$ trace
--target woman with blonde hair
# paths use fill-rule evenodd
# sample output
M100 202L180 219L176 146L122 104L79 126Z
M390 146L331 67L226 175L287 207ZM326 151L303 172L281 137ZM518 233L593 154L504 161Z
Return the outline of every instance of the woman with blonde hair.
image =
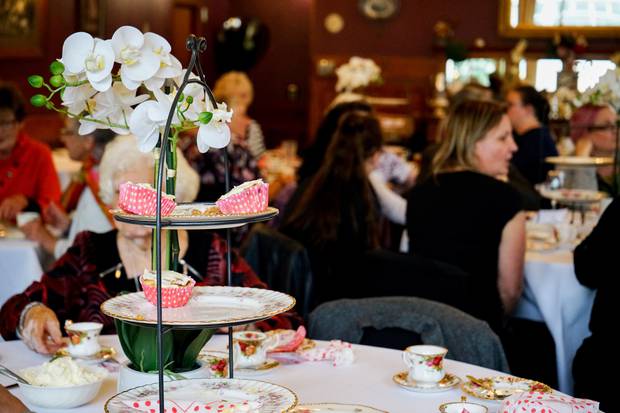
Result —
M440 145L432 160L431 167L431 177L410 192L407 204L407 227L410 240L410 253L417 254L456 265L470 274L474 295L470 298L474 304L472 315L487 321L496 331L500 331L503 315L512 313L521 295L523 280L522 276L525 241L525 220L518 193L496 177L507 175L511 157L517 148L512 137L510 121L502 106L494 102L482 101L465 101L454 109L448 118Z

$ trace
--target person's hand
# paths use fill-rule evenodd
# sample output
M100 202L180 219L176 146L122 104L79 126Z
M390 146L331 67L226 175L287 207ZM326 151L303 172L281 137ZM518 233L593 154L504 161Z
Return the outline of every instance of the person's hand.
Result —
M46 223L59 230L63 232L66 232L70 225L71 221L69 217L59 206L54 203L50 203L48 207L44 212L44 219Z
M53 254L57 240L47 229L40 219L36 219L27 223L20 227L20 230L25 234L26 238L36 242L40 244L48 253Z
M20 194L16 194L6 198L0 202L0 220L8 220L12 221L16 219L17 214L23 210L28 204L28 200L25 196Z
M8 391L4 386L0 386L0 413L24 413L28 411L28 408L17 398Z
M24 318L24 326L21 334L24 342L27 346L38 353L47 354L53 354L61 347L63 343L58 319L53 311L45 305L38 305L29 309Z

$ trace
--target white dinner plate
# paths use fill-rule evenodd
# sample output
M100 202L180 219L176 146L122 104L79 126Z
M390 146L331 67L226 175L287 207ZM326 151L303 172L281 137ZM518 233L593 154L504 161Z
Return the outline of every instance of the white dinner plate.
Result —
M253 380L231 379L193 379L164 382L165 399L165 407L179 406L174 410L194 412L197 406L199 412L217 411L217 405L222 404L250 404L262 413L276 413L285 412L297 405L298 400L296 394L284 387L266 382ZM159 398L157 382L125 391L114 396L107 401L104 407L105 413L126 413L149 412L149 407L156 405ZM212 405L216 407L211 409L206 408Z
M312 404L306 404L297 406L293 411L293 413L318 413L322 412L339 413L387 413L387 412L370 407L361 405L353 404L329 403L316 403Z
M177 308L164 308L162 312L163 324L208 327L215 327L239 324L246 324L265 319L284 312L292 308L295 304L295 299L287 294L266 289L239 287L207 286L193 287L192 296L185 306ZM143 292L136 292L115 297L104 302L101 306L102 313L114 318L147 324L156 324L157 320L156 306L148 301Z

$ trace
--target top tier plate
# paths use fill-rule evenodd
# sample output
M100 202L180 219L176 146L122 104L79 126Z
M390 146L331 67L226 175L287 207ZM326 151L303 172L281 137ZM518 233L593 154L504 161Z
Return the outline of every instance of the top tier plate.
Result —
M545 158L545 162L560 166L579 167L585 167L600 166L609 165L613 164L614 160L612 157L597 157L575 156L554 156Z
M193 289L192 296L185 306L177 308L162 308L163 324L168 326L203 327L219 327L246 324L266 319L291 309L295 304L295 298L280 292L265 289L240 287L204 286L198 286ZM104 302L101 306L102 312L111 317L135 323L156 325L157 321L157 311L156 306L147 301L143 292L137 292L114 297Z
M206 215L198 214L199 211L204 211L215 206L211 203L188 203L178 205L172 214L161 218L162 228L179 229L209 229L232 228L241 226L246 224L269 220L279 214L278 208L269 207L263 211L256 213L233 215ZM115 209L111 211L116 221L127 223L151 227L155 227L156 220L154 216L142 216L126 212L119 209Z

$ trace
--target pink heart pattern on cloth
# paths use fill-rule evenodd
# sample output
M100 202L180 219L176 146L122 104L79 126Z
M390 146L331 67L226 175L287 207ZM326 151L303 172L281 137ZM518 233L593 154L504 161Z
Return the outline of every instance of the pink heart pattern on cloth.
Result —
M258 183L244 190L239 193L220 198L216 201L216 205L222 213L228 215L250 213L256 213L264 211L268 205L268 192L269 184L265 183Z
M583 413L599 413L599 403L588 399L582 399L546 393L530 392L525 393L517 393L505 399L502 403L498 412L503 413L572 413L576 412Z
M253 413L259 411L260 403L253 401L246 401L231 402L224 400L219 400L208 402L190 401L178 400L180 401L168 400L164 400L164 411L167 413L191 413L195 412L224 413ZM159 412L159 399L142 400L128 401L122 402L127 406L138 412L155 413Z
M156 214L157 200L157 193L155 189L130 182L126 182L120 185L119 199L118 203L120 208L127 212L143 216L153 216ZM171 214L177 205L174 200L166 196L162 196L161 203L161 212L162 216L167 216Z
M189 285L184 287L180 287L162 288L162 307L169 308L181 307L186 305L191 297L193 288L195 284L195 280L191 279ZM140 277L140 281L147 300L154 305L157 305L157 289L156 287L142 282L142 277Z

